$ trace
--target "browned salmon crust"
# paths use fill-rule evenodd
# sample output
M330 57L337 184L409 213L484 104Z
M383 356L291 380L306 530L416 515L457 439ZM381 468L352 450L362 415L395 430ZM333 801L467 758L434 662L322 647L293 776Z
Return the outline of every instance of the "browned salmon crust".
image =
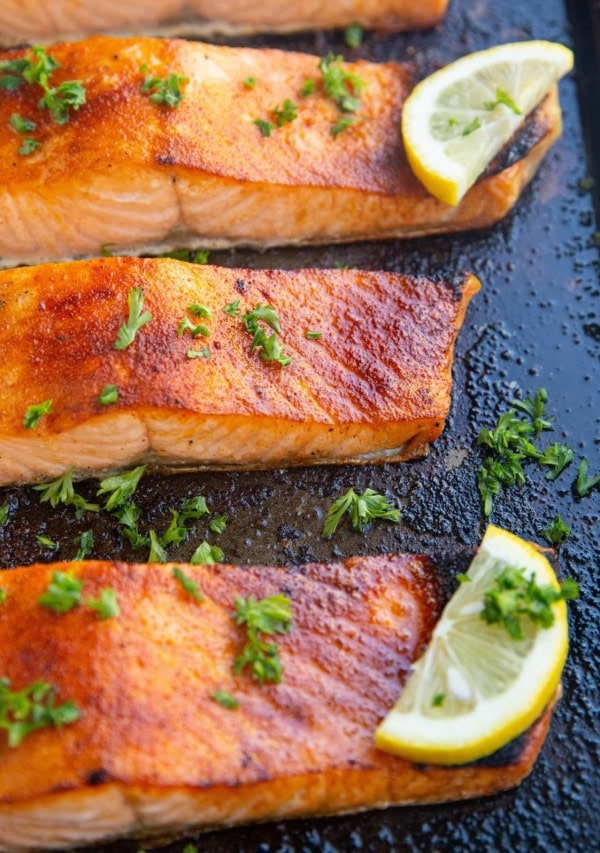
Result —
M556 87L535 112L536 136L525 135L518 159L507 167L482 177L455 209L430 196L410 170L401 142L400 121L403 101L412 88L414 69L408 65L357 62L348 66L366 82L356 124L335 136L331 131L341 114L323 90L317 57L299 53L224 47L178 40L96 38L54 46L49 53L62 65L52 76L52 84L75 79L84 82L88 100L62 127L37 106L41 91L37 85L24 85L0 98L0 257L5 265L99 255L102 244L111 244L115 253L137 254L182 246L210 246L324 243L411 236L486 227L508 213L562 128ZM175 109L157 105L139 89L146 73L164 78L170 73L185 74L184 99ZM27 157L16 153L23 139L8 126L12 113L36 119L39 147ZM263 138L255 120L275 122L273 111L289 98L298 105L298 116ZM315 93L304 98L299 94L306 80L315 81ZM24 56L23 49L0 53L0 61ZM253 89L243 84L250 76L258 81Z
M74 700L82 716L75 724L30 733L16 749L0 744L0 845L2 850L63 848L131 834L155 836L255 821L337 813L407 803L429 803L486 795L516 785L531 769L549 728L549 710L512 749L467 767L418 766L374 749L375 727L396 700L412 662L423 652L442 607L434 567L426 556L351 558L347 562L291 568L183 567L206 597L201 604L185 593L172 575L172 566L93 562L34 566L3 573L2 585L8 592L7 606L0 608L0 672L16 690L40 679L56 686L58 703ZM294 626L289 634L277 638L284 669L282 684L258 686L247 674L233 675L231 666L243 643L245 634L230 618L236 596L260 598L278 593L291 597ZM83 606L60 616L37 604L55 570L70 571L84 581L83 600L110 586L118 596L121 616L103 622ZM215 690L226 690L241 702L238 711L227 710L210 698Z
M101 32L146 32L162 35L176 32L182 35L223 33L228 34L267 31L287 31L341 27L356 23L369 27L393 31L434 26L446 12L448 0L333 0L295 0L283 3L279 0L168 0L62 0L47 0L43 3L24 3L20 0L3 0L0 4L0 43L11 44L46 41Z
M449 410L453 348L470 298L480 288L477 279L467 274L455 285L388 273L343 270L255 271L191 265L168 259L111 258L9 270L0 273L0 348L4 360L0 378L0 484L48 479L74 466L82 476L141 462L172 468L269 467L319 463L393 461L421 455L442 430ZM283 353L293 358L289 366L263 362L242 322L243 313L270 302L279 316ZM143 287L144 307L153 316L126 350L115 349L119 328L128 318L128 293ZM51 411L30 429L23 424L27 408L52 399ZM200 336L177 333L183 318L206 327ZM118 402L104 405L98 397L106 385L118 387ZM211 311L210 319L195 318L188 308L198 303ZM238 300L241 315L232 318L222 309ZM305 338L310 330L322 333L320 341ZM203 354L208 357L187 357L189 351Z

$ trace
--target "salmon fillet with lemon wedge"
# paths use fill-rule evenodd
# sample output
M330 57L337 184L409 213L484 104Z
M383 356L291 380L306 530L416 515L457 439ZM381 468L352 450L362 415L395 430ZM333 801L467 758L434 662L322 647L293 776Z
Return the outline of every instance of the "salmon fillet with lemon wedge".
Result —
M462 275L454 284L387 273L343 270L253 271L191 265L168 259L107 258L0 272L0 345L5 363L0 375L0 484L44 480L73 467L83 476L142 462L165 468L262 468L307 464L404 460L423 453L442 431L450 402L452 354L469 300L480 286L474 276Z
M407 556L355 557L345 562L289 568L183 565L187 591L173 574L173 566L97 562L36 565L1 574L7 602L0 610L0 671L5 693L38 684L38 706L54 703L35 732L16 728L0 737L0 850L62 849L121 837L160 838L255 821L333 814L407 803L430 803L487 795L516 785L531 769L544 740L551 716L548 708L529 731L495 755L471 765L455 767L420 765L376 750L373 732L396 698L412 664L427 645L442 606L434 568L428 557ZM293 619L284 632L260 635L276 645L281 671L279 683L254 681L248 667L234 675L233 666L248 639L246 628L231 617L239 600L260 602L269 596L286 596ZM67 572L82 584L81 603L69 612L56 613L39 603L55 572ZM87 602L112 589L120 613L101 620Z
M412 173L403 148L400 127L403 103L413 86L415 69L410 65L339 62L299 53L218 46L174 40L97 38L49 47L48 56L61 67L51 69L44 89L39 83L25 82L19 63L34 63L34 78L45 61L26 49L0 52L0 76L14 78L0 98L0 262L3 266L98 255L103 247L114 253L137 254L187 247L268 246L392 238L482 228L499 220L510 210L561 130L561 115L555 86L456 208L432 197Z
M357 23L363 26L393 31L429 27L440 21L446 10L448 0L332 0L326 3L304 0L282 3L277 0L158 0L102 0L101 4L93 0L47 0L43 4L10 0L2 0L0 7L0 43L17 44L26 40L41 42L100 32L151 32L158 34L177 32L186 35L220 33L226 34L342 27Z

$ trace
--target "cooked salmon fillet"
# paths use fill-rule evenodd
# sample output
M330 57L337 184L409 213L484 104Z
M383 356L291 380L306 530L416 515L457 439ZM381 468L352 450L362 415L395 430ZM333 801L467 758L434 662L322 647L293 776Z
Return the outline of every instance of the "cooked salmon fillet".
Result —
M149 32L160 34L177 32L181 34L246 33L265 31L287 31L341 27L356 23L369 27L394 31L432 26L442 19L449 0L333 0L324 3L316 0L295 0L283 3L279 0L166 0L60 0L47 0L43 4L32 0L2 0L0 7L0 43L15 44L25 41L48 41L100 32Z
M354 811L397 804L438 802L487 795L515 785L531 770L549 726L550 710L523 737L492 757L464 767L422 766L375 750L373 738L376 725L395 702L413 662L425 648L441 609L435 569L427 557L400 555L290 568L211 566L182 568L206 597L201 604L185 592L172 574L172 565L132 565L102 562L37 565L3 573L1 581L9 596L0 611L0 673L16 691L40 680L56 687L56 704L73 701L80 719L60 728L47 728L28 734L18 747L8 747L4 732L0 741L0 850L64 848L129 835L149 837L256 821ZM284 674L281 683L257 685L246 672L234 676L231 668L246 638L231 616L237 596L261 598L281 593L290 598L294 625L289 633L268 638L277 641ZM101 622L85 605L60 615L38 604L55 571L68 571L84 582L83 602L109 586L116 592L121 616ZM227 710L210 697L221 689L240 701L238 710Z
M442 430L449 409L453 347L470 299L480 285L470 274L453 284L387 273L343 270L255 271L191 265L168 259L109 258L11 270L0 273L2 371L0 375L0 484L44 480L74 466L83 476L143 461L166 467L248 468L343 462L395 461L421 455ZM263 360L241 318L258 305L272 304L278 315L284 358L293 358L289 366ZM122 325L128 320L128 295L143 287L144 308L152 317L126 349L114 348ZM23 423L28 408L52 399L51 411L29 428ZM106 385L118 388L118 402L103 405L98 397ZM205 327L200 335L178 329L183 319ZM198 319L188 310L195 304L209 310L210 319ZM235 301L240 315L230 316L222 309ZM309 331L321 333L319 341L305 338Z
M354 63L347 67L366 83L354 125L335 136L332 130L345 115L324 91L317 57L298 53L226 47L172 40L96 38L54 46L49 53L62 66L52 74L52 87L71 80L83 81L87 101L60 126L38 104L41 87L27 83L0 98L0 257L4 266L95 255L108 243L114 253L137 254L177 247L324 243L411 236L486 227L509 212L562 127L555 88L522 128L505 157L469 191L458 207L450 207L429 195L410 170L401 142L400 119L403 102L412 87L414 69L410 65ZM146 75L166 79L169 74L185 75L182 103L173 108L156 104L140 90ZM14 113L36 122L37 149L25 157L17 152L24 138L8 125ZM298 116L277 128L273 112L288 100L298 106ZM0 52L0 61L25 57L26 50ZM270 137L264 137L255 120L274 124ZM315 92L303 98L300 91L307 80L314 81ZM243 81L256 80L253 89Z

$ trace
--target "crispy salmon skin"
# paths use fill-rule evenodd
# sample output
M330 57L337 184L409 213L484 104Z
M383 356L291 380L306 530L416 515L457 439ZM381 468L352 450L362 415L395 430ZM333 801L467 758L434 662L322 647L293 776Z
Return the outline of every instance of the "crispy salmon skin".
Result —
M77 79L85 86L86 102L59 125L38 104L42 91L37 84L24 84L0 97L0 257L4 265L98 255L103 244L128 255L177 247L322 243L410 236L485 227L497 221L512 207L562 127L556 89L529 118L536 131L513 143L518 156L510 165L483 177L454 209L430 196L410 170L402 145L400 127L402 104L413 85L414 69L408 65L354 62L345 69L365 82L358 110L349 117L325 91L318 57L298 53L217 46L173 40L96 38L52 47L49 54L61 67L52 72L52 87ZM147 77L167 80L170 73L185 77L182 102L172 108L154 102L141 88ZM15 114L37 123L31 137L40 143L30 154L18 154L25 138L9 125ZM31 56L25 49L0 53L0 62ZM298 108L294 119L277 118L287 100ZM300 95L308 79L314 87L313 94Z
M203 603L188 595L172 574L172 566L93 562L32 566L1 574L8 601L0 610L0 672L16 691L38 680L55 686L57 705L74 701L80 719L58 729L51 726L28 734L19 746L10 748L3 733L0 746L0 850L64 848L133 834L151 837L252 821L337 813L396 804L436 802L489 794L516 784L530 771L548 728L549 712L512 748L470 767L422 767L375 750L373 732L399 693L410 666L426 645L442 608L435 570L429 558L409 555L350 559L346 562L281 569L224 566L182 567L204 596ZM284 672L281 683L259 685L245 672L234 676L231 668L245 641L245 632L231 617L236 596L261 598L281 593L290 599L294 626L287 635L275 635ZM120 616L102 621L84 604L65 614L55 613L37 603L56 570L69 572L83 583L83 602L110 586L118 598ZM210 697L224 690L240 703L230 711Z
M160 0L101 0L47 0L43 3L24 3L20 0L2 0L0 7L0 43L17 44L26 41L40 42L100 32L146 31L161 35L177 32L183 35L220 33L226 34L342 27L353 24L393 31L433 26L442 18L449 0L332 0L324 3L313 0L295 0L283 3L279 0Z
M17 269L0 273L0 345L5 363L0 375L0 484L48 479L73 466L82 476L145 461L164 468L251 468L307 464L401 460L422 454L443 429L450 402L452 354L466 308L480 282L468 274L453 285L389 273L342 270L254 271L191 265L168 259L108 258ZM244 322L245 313L269 304L275 308L282 358L290 364L264 360ZM129 316L128 301L133 293L144 295L139 312L152 315L125 350L114 347ZM99 399L105 387L115 386L118 397L107 404ZM31 407L45 403L51 410L37 417ZM260 320L259 326L271 335L272 327Z

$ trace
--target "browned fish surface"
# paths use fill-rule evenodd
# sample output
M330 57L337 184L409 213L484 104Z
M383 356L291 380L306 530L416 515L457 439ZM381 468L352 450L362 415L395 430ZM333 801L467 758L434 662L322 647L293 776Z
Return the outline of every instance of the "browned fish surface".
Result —
M317 57L298 53L222 47L176 40L95 38L51 48L50 54L62 66L52 74L52 86L75 79L85 84L87 102L62 125L55 124L48 111L38 109L41 87L27 84L0 97L0 257L5 265L98 255L103 244L111 244L115 253L137 254L181 246L270 245L337 242L410 236L485 227L509 212L562 127L556 89L535 112L512 150L518 151L516 162L482 177L455 209L430 196L410 170L401 142L400 121L403 101L411 90L413 70L409 65L354 63L347 67L366 82L355 124L336 135L331 131L343 115L324 90ZM186 76L183 101L175 109L153 103L140 89L146 74L165 79L170 72ZM36 121L37 149L25 157L17 152L24 138L8 126L14 113ZM298 106L297 117L277 128L273 111L290 99ZM256 119L273 123L270 137L261 136ZM314 81L315 92L303 98L300 93L307 80ZM23 50L0 53L0 61L24 56ZM251 78L257 81L252 89L243 82Z
M0 374L0 483L29 482L54 476L73 466L84 476L140 462L175 467L249 468L321 463L400 460L421 454L441 432L450 406L452 350L469 301L480 282L468 275L456 286L389 273L335 270L257 271L195 266L167 259L113 258L18 269L0 272L2 370ZM242 322L244 313L269 302L278 314L283 354L293 360L286 366L262 360ZM144 308L152 317L125 350L115 348L120 328L128 319L128 295L136 288L143 288ZM23 423L28 408L50 400L52 410L33 425ZM116 385L119 400L105 405L98 398L106 385ZM204 326L197 337L179 328L184 317L191 326ZM198 304L209 310L209 319L194 317L189 307ZM238 301L239 316L228 316L223 308ZM311 330L322 334L319 340L306 339Z
M0 6L0 43L15 44L28 40L36 42L54 40L68 36L105 32L147 31L161 34L178 31L183 35L267 31L286 31L347 26L354 23L386 30L400 30L433 26L445 13L448 0L329 0L325 4L319 0L293 0L289 3L277 0L166 0L47 0L43 3L3 0Z
M245 569L229 566L183 567L206 597L202 604L186 594L172 575L172 567L93 562L34 566L1 574L8 601L0 610L0 676L8 677L14 690L40 680L55 685L57 702L75 701L81 718L59 729L47 728L27 735L20 746L9 749L3 733L0 748L0 849L62 848L135 833L147 837L277 818L328 814L407 803L429 803L490 794L517 784L531 769L549 726L549 712L510 750L468 767L423 767L377 751L372 744L375 727L396 699L412 663L426 646L441 609L435 571L427 557L405 556L352 559L342 563L279 569L263 567ZM280 593L291 598L294 626L289 634L276 636L284 669L282 683L259 686L247 674L233 675L231 667L244 642L244 631L230 618L236 596L260 598ZM71 571L84 582L83 601L108 586L116 590L121 616L101 622L85 605L61 616L42 607L37 602L55 570ZM227 710L210 698L216 690L226 690L240 701L238 710Z

